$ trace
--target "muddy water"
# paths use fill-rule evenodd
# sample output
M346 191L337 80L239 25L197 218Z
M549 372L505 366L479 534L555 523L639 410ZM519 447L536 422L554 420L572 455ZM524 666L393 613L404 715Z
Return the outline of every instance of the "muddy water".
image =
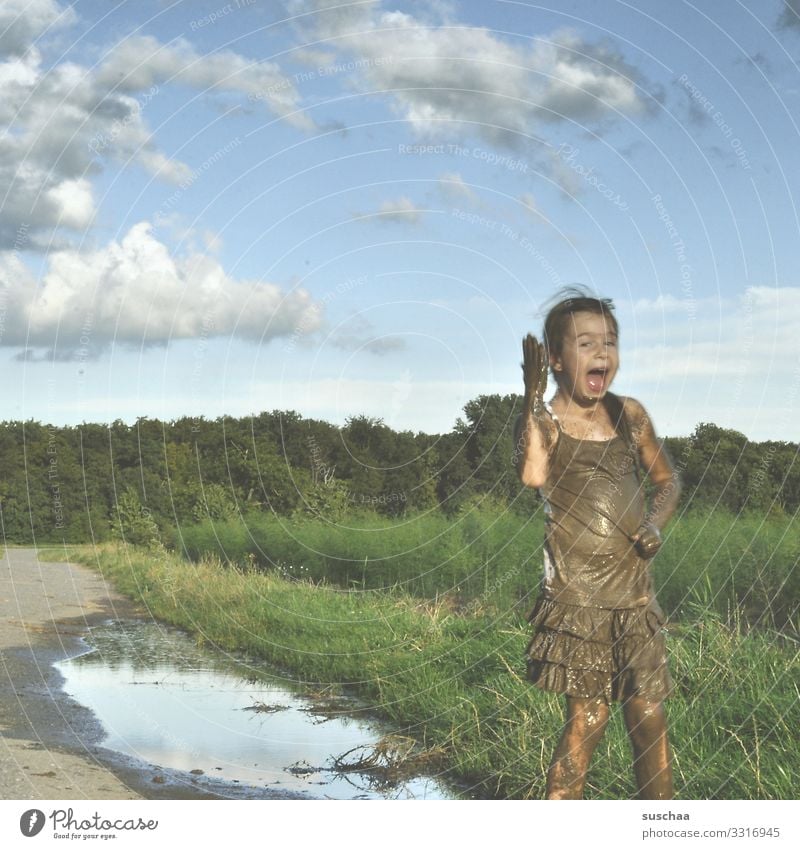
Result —
M456 792L431 775L410 775L401 766L399 779L394 754L398 747L384 744L396 740L402 753L410 741L386 736L391 730L364 716L356 701L340 694L303 692L263 665L202 648L182 632L147 622L115 622L90 631L87 653L58 664L66 693L95 712L107 735L102 745L126 756L191 775L194 782L300 793L311 798L416 798L435 799L456 798ZM371 767L358 773L352 767Z

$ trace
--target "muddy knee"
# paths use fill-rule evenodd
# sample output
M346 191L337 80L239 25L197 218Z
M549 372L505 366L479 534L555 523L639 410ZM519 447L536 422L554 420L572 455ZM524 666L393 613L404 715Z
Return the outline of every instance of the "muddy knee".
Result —
M591 756L607 725L609 714L608 706L604 702L599 701L567 697L567 716L560 740L555 750L548 774L546 799L581 799Z
M609 718L609 706L601 701L581 699L568 699L567 717L562 736L562 741L557 753L562 758L571 757L579 767L586 768L592 753L604 734Z
M566 728L571 735L577 738L597 743L603 735L609 720L609 707L603 700L575 700L568 713Z

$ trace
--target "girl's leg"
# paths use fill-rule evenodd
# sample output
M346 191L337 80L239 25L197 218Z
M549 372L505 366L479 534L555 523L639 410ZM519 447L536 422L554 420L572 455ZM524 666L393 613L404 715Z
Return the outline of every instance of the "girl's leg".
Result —
M662 702L653 702L641 697L631 697L624 702L623 709L625 722L632 745L634 757L634 769L636 777L639 799L673 799L673 788L670 750L668 741L665 712Z
M546 792L546 799L581 799L591 757L607 726L609 715L608 705L601 699L585 699L566 696L566 722L559 742L555 750L548 773Z

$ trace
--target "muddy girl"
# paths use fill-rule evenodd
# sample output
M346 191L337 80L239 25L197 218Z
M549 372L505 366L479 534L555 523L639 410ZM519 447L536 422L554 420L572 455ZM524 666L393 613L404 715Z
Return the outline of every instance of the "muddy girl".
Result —
M542 345L530 334L523 341L524 407L515 429L515 463L522 484L540 489L545 505L544 572L539 596L529 618L534 630L527 649L528 678L535 686L566 696L566 721L548 770L546 792L547 799L582 799L590 759L606 728L611 703L620 702L631 743L639 799L670 799L673 794L671 760L663 702L672 688L665 655L664 616L656 600L649 567L661 544L660 533L676 508L680 481L643 406L636 400L609 392L619 366L618 325L611 300L592 297L580 290L567 290L546 316ZM557 389L549 403L543 400L549 367ZM645 501L644 479L652 483L651 503Z

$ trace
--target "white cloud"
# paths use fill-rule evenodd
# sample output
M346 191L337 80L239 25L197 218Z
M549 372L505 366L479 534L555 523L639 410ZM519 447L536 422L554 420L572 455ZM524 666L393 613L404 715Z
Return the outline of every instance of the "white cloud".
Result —
M5 82L0 108L0 122L9 129L0 141L0 182L6 189L0 208L0 247L36 248L48 243L56 227L84 228L91 220L94 209L91 190L87 177L97 166L91 144L93 139L107 138L117 126L113 148L117 153L138 148L149 154L148 136L132 99L109 94L94 86L86 71L68 62L45 71L38 51L32 48L23 59L12 59L0 65L0 79ZM19 244L18 233L21 226L26 230L25 244Z
M73 180L65 180L50 188L46 194L46 198L60 213L59 223L72 228L79 229L87 227L93 218L94 210L94 205L91 186L88 180L80 178Z
M0 257L0 296L3 312L1 345L53 348L58 341L57 356L70 357L76 348L88 344L95 351L113 342L135 345L164 344L174 339L222 337L236 337L257 341L312 332L321 325L321 309L304 290L285 291L275 284L230 278L216 259L201 252L174 258L165 245L153 237L149 223L144 222L133 226L123 239L91 252L67 250L52 253L41 281L38 285L16 255L8 253Z
M163 86L180 84L204 91L233 93L263 106L298 127L311 130L313 123L298 110L299 96L292 80L284 76L273 62L254 62L229 50L203 57L182 39L165 46L152 36L127 38L113 47L95 70L67 61L47 68L39 51L30 42L50 26L75 22L75 15L46 0L16 0L0 5L1 46L5 45L6 60L0 59L0 124L8 129L0 138L0 248L35 249L49 246L58 227L82 230L91 224L94 208L89 178L113 160L124 163L135 162L162 179L178 184L192 176L188 166L159 152L145 120L148 103L159 95ZM25 228L25 245L19 245L19 227Z
M115 45L97 72L97 84L111 91L126 93L142 92L156 85L180 83L202 91L222 91L246 94L251 102L263 102L272 112L286 118L288 122L304 130L314 130L314 121L298 110L300 98L292 79L284 75L277 64L265 61L255 62L230 50L204 55L198 54L186 40L178 39L166 45L151 36L132 36Z
M460 199L466 199L474 203L478 200L477 196L470 186L465 183L462 175L458 172L445 172L440 175L439 179L442 191L447 195Z
M742 298L742 302L745 308L749 305L758 310L764 310L783 313L785 311L793 312L795 317L800 313L800 287L776 287L755 286L747 288Z
M404 196L394 199L387 199L381 203L377 212L369 213L357 213L354 217L368 220L372 219L386 223L401 221L416 225L421 221L424 210L419 207L409 198Z
M71 7L62 7L54 0L4 0L0 5L0 56L20 56L28 50L34 40L45 33L48 29L62 27L74 22L77 16Z
M642 75L608 43L588 43L569 30L560 30L548 38L532 38L525 44L498 37L486 28L473 26L433 26L401 11L380 12L377 3L352 6L316 1L294 4L297 8L316 9L317 37L330 39L329 45L350 53L364 62L361 72L370 88L384 92L419 134L433 135L474 133L496 143L516 145L540 132L545 124L566 120L592 124L619 113L641 113L647 106L637 85L643 82Z
M359 0L359 2L342 2L342 0L285 0L285 4L290 15L300 16L294 21L303 31L312 32L320 39L335 38L340 35L369 28L374 12L378 8L380 0Z

